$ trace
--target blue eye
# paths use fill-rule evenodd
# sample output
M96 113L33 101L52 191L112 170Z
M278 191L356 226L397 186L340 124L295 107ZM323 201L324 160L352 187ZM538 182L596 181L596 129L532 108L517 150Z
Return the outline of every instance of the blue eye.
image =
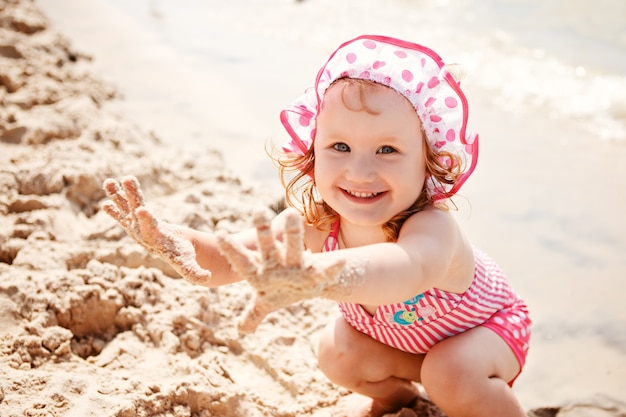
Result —
M390 146L382 146L378 151L378 153L383 154L389 154L394 153L396 152L395 148L394 148Z
M334 150L341 152L349 152L350 150L349 146L347 144L343 143L337 143L332 146Z

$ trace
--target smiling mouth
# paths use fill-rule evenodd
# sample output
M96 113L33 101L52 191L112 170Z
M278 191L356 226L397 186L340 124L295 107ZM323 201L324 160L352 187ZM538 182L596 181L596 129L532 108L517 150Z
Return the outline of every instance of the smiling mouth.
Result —
M364 199L373 199L383 194L382 192L360 192L345 190L346 189L342 190L347 194L355 198Z

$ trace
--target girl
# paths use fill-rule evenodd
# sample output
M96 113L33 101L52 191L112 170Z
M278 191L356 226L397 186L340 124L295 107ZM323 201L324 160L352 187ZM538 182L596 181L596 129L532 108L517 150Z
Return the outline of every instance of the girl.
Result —
M503 273L490 258L470 244L448 211L447 203L474 170L478 151L478 136L466 133L467 101L458 84L435 52L423 46L383 36L361 36L339 46L319 72L314 87L280 115L291 139L278 159L282 178L289 177L286 187L287 203L301 207L297 215L289 208L272 220L256 214L255 229L230 236L212 235L158 222L145 208L136 180L127 177L121 185L108 179L104 186L112 200L103 206L145 248L167 260L188 280L212 287L246 279L258 290L255 303L240 328L252 331L268 312L302 299L321 296L337 300L342 314L322 332L318 349L319 366L329 379L353 392L339 408L336 415L380 416L410 405L419 397L418 381L431 399L449 416L525 416L510 387L523 367L528 348L530 324L525 304L509 286Z

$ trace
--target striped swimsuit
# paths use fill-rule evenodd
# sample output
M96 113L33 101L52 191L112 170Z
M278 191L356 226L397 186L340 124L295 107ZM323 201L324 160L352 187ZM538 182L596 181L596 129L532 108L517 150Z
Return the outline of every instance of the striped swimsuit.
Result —
M474 249L475 263L475 275L471 286L462 294L451 293L434 288L403 302L379 306L373 316L359 304L343 302L338 303L340 310L346 321L357 330L386 345L411 353L424 354L437 343L442 340L481 325L490 329L500 336L510 347L523 368L529 345L531 323L526 305L508 284L504 274L495 262L481 251ZM339 222L333 225L331 232L324 245L323 251L338 250L338 238Z

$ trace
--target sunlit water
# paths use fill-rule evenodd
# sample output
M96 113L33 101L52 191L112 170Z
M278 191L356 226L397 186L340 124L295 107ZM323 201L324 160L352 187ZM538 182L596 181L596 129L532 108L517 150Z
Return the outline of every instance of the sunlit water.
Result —
M212 142L226 153L227 162L256 177L264 177L271 169L262 148L254 143L283 134L277 116L280 109L310 85L321 62L341 42L363 33L374 33L400 37L427 45L443 56L445 61L462 64L465 74L463 85L501 108L530 118L539 113L563 123L574 123L596 141L626 141L626 0L422 0L237 0L228 2L207 0L39 0L44 10L88 52L106 51L123 61L110 64L108 69L131 101L143 102L137 112L153 119L159 133L177 143ZM137 59L164 50L164 59L141 66ZM250 160L236 155L257 153L261 166L240 166ZM84 15L88 4L109 12L106 16ZM142 85L144 76L159 82ZM132 76L133 69L144 72Z
M262 42L282 42L292 48L308 49L322 57L342 41L361 33L382 33L406 38L430 46L446 58L461 62L472 82L493 91L499 103L508 108L544 105L556 117L572 117L586 119L589 127L602 139L626 138L626 2L619 0L584 1L580 0L479 0L451 1L309 0L302 2L282 0L239 0L231 2L199 0L145 0L141 1L109 0L115 6L127 12L169 44L181 52L190 64L201 66L220 60L256 87L263 82L262 74L242 76L247 72L247 55L256 60L264 60ZM268 61L264 69L289 74L298 63L283 58L274 68ZM310 68L311 75L317 68Z

